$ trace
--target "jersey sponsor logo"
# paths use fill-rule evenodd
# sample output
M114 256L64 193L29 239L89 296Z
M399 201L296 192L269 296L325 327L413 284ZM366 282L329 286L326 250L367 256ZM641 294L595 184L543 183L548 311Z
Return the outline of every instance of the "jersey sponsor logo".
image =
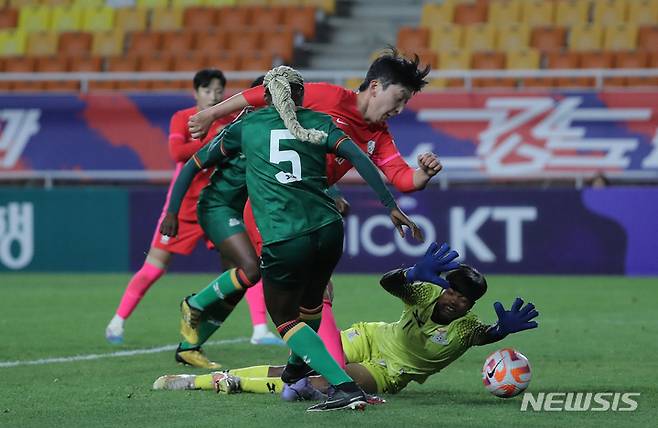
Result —
M429 339L434 343L436 343L442 345L448 345L449 341L448 342L447 331L445 330L437 330L437 332Z
M339 118L336 118L335 120L337 124L346 125L347 125L349 124L345 121Z
M228 223L230 227L233 227L241 225L242 223L239 219L235 218L230 218Z
M375 149L376 143L374 140L369 140L367 144L367 153L370 157L373 154Z
M0 112L0 169L4 168L6 169L13 168L21 156L30 138L39 132L40 128L39 120L41 112L39 109L2 109Z
M276 385L277 384L268 382L267 381L266 386L269 392L273 394L276 393Z
M360 336L358 332L355 330L349 330L347 333L347 337L349 341L353 341L355 337L356 337Z
M5 206L0 206L0 263L10 269L15 270L24 268L31 263L34 255L34 207L32 203L26 202L10 202Z

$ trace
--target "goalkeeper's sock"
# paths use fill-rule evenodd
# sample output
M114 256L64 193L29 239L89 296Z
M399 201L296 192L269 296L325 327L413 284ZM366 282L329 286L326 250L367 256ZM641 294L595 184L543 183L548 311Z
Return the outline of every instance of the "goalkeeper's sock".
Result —
M281 324L277 329L294 354L302 357L307 364L326 379L330 384L335 385L341 384L347 382L352 382L352 380L330 355L319 337L308 325L298 320L294 320Z
M208 390L214 390L214 384L213 373L209 374L201 375L196 375L194 379L194 385L195 389Z
M270 365L261 365L259 366L255 366L243 368L233 369L229 370L228 373L235 376L242 378L243 377L268 377L269 373Z
M141 269L136 272L129 282L120 301L116 314L125 320L130 316L145 294L152 285L165 273L165 269L159 268L149 263L145 262Z
M324 300L322 313L321 324L318 333L330 354L342 368L346 367L345 357L341 339L340 331L337 326L333 314L331 301L327 300Z
M284 384L280 377L245 377L239 376L240 380L240 388L242 392L259 393L280 393L283 389Z
M234 268L225 272L214 280L207 286L197 294L192 296L188 300L189 304L198 309L203 311L214 303L224 300L231 295L248 288L253 285L248 280L241 268Z

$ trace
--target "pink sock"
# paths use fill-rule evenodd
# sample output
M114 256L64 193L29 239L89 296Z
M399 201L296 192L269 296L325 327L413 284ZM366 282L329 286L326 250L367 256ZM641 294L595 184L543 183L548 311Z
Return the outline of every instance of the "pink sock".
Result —
M155 283L164 273L166 271L148 263L144 263L142 267L131 279L123 295L116 313L117 315L126 320L131 314L152 284Z
M318 333L325 345L328 351L343 369L346 365L341 339L340 332L337 326L332 311L332 303L328 300L324 299L323 304L322 317L320 327Z
M248 304L252 322L252 325L267 324L266 307L263 292L263 287L262 280L246 290L246 299Z

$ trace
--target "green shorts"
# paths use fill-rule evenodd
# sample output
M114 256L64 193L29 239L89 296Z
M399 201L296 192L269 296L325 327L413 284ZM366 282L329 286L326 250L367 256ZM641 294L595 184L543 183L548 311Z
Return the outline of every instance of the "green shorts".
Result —
M336 221L304 235L284 241L263 245L261 259L261 271L263 280L273 287L285 289L302 289L308 286L325 286L329 280L337 263L342 255L344 234L342 221Z
M245 227L243 222L242 211L238 211L228 206L217 206L209 207L205 206L202 208L197 206L197 214L198 220L206 236L212 241L216 248L226 239L236 234L246 232Z
M341 340L347 363L357 363L364 367L373 377L377 385L377 392L395 394L405 387L409 383L398 373L397 373L387 366L387 362L382 356L374 340L374 331L383 323L375 322L363 322L353 324L349 329L341 331Z

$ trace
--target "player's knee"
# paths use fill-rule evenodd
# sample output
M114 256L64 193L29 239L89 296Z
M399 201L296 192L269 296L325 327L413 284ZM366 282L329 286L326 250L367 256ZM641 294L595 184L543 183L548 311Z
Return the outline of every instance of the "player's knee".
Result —
M247 282L251 286L257 283L261 279L260 270L257 261L250 261L241 265L241 269Z

